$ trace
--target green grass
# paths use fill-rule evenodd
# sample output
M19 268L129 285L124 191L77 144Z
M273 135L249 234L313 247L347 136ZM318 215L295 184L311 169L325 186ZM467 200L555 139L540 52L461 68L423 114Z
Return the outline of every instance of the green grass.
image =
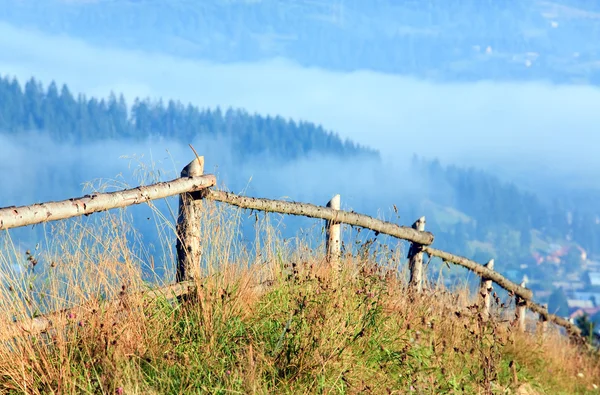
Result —
M15 296L14 287L22 282L10 281L0 288L1 315L0 334L11 325L8 316L24 317L23 311L45 310L87 303L75 316L57 320L51 333L17 337L0 345L0 393L170 394L193 393L315 393L319 394L390 393L439 394L450 393L543 393L554 394L599 393L593 385L600 385L600 360L551 330L544 338L515 332L509 324L496 319L484 323L466 289L454 294L440 288L416 296L406 290L401 248L391 248L388 256L375 260L375 254L344 257L342 274L334 273L323 260L321 253L304 246L302 239L295 244L278 239L276 231L262 223L258 223L260 243L252 255L235 243L235 215L206 203L205 240L212 242L204 257L205 267L194 294L180 301L161 298L151 300L143 296L124 297L120 306L102 304L97 291L109 299L119 298L124 283L127 291L145 287L138 257L116 232L115 222L107 222L105 233L94 227L93 238L77 237L91 234L81 225L52 235L56 246L43 261L53 261L55 266L45 267L44 281L21 287L19 296L45 293L45 298L31 298L29 303Z

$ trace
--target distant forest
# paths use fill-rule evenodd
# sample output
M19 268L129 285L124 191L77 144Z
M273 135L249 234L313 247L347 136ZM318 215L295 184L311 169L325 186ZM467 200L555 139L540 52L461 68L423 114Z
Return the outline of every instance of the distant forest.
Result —
M600 222L593 206L573 205L565 200L558 199L542 200L534 194L520 189L512 183L505 182L485 172L474 169L466 169L453 166L443 166L436 160L430 160L413 157L412 171L425 179L430 185L430 199L442 207L452 207L468 217L444 221L444 215L428 216L428 229L439 235L435 242L438 247L466 255L480 262L484 262L493 257L502 263L505 270L513 269L532 278L558 278L560 270L566 270L573 275L582 268L577 254L570 254L562 268L549 267L537 268L531 254L539 248L540 240L535 242L532 231L538 230L543 243L578 244L584 248L590 257L598 256L600 252ZM530 267L523 272L520 268L523 263ZM486 249L486 245L493 246L493 253ZM416 219L417 212L409 214Z
M59 89L53 81L46 90L39 81L32 79L26 82L23 89L17 80L4 77L0 79L0 133L16 134L25 131L43 131L56 140L80 143L109 139L144 139L150 136L159 136L189 143L195 138L207 136L225 138L231 142L238 158L261 154L265 154L272 158L289 160L314 154L325 154L341 157L365 156L378 159L378 152L347 140L343 141L337 134L325 130L320 126L306 122L296 122L279 117L252 115L242 110L203 109L171 100L167 103L136 99L129 112L124 96L111 94L108 100L89 98L82 94L75 97L65 84Z

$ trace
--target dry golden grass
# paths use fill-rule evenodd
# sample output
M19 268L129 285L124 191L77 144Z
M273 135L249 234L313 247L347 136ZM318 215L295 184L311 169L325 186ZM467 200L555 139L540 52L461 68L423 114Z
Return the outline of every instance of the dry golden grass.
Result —
M84 220L70 221L53 229L51 242L28 259L8 244L0 253L2 267L25 260L28 270L22 273L5 270L0 288L0 333L9 333L15 319L22 320L40 313L81 306L55 319L51 330L43 334L24 334L0 344L0 393L104 393L108 394L219 393L406 393L430 394L447 393L598 393L593 385L600 385L599 358L570 343L552 329L545 337L517 333L500 320L482 321L473 298L465 289L453 293L440 288L415 296L406 290L405 274L398 265L404 255L398 246L376 252L363 247L361 254L344 256L342 274L335 273L323 262L322 247L313 251L302 239L281 240L268 217L257 217L256 244L252 250L239 240L239 211L206 202L202 232L205 246L201 276L196 282L196 292L179 301L166 296L152 299L135 291L147 289L150 277L144 271L143 246L133 243L126 216L103 214L100 220L89 224ZM105 300L119 301L108 305Z

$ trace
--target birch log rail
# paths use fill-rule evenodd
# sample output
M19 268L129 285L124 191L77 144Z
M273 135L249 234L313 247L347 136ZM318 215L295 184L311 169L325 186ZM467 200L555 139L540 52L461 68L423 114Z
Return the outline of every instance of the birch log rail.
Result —
M2 230L70 218L77 216L87 215L97 212L139 204L154 200L189 192L199 191L216 184L216 179L214 175L204 175L206 176L179 178L171 181L114 192L93 194L67 200L43 203L26 206L0 208L0 230Z
M205 197L212 200L227 203L241 208L258 210L268 212L274 212L293 215L324 219L336 223L344 223L349 225L358 226L409 241L424 245L429 245L433 242L434 238L433 234L426 232L421 232L410 227L400 226L390 222L382 221L366 215L319 206L313 204L290 202L261 198L257 198L247 197L221 191L207 190Z
M465 267L474 272L480 276L493 281L508 291L524 299L529 300L533 298L533 294L531 290L516 284L506 278L499 273L469 259L445 252L426 246L423 251L431 256L440 258L445 261Z

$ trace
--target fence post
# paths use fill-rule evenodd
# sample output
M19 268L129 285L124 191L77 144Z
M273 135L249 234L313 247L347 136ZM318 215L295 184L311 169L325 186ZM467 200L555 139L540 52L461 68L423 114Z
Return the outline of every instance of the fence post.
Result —
M538 335L539 336L543 339L545 336L547 332L547 321L545 317L541 314L539 314L539 318L536 327L536 331ZM547 311L547 304L542 304L542 305Z
M202 208L198 202L194 203L195 200L200 199L202 195L198 193L185 193L180 195L179 202L179 209L177 225L177 258L176 281L180 282L194 279L196 274L200 268L200 262L202 253L200 239L201 239L200 226ZM181 178L188 177L202 176L204 169L204 156L196 158L181 170Z
M480 285L480 293L482 301L482 309L481 314L484 321L489 319L490 315L491 301L491 295L493 287L492 280L482 277ZM487 269L494 270L494 259L492 259L484 265Z
M331 264L335 271L339 273L341 270L340 260L341 256L341 223L327 220L326 223L326 244L327 262ZM327 207L336 210L341 210L341 198L339 194L337 194L327 203Z
M408 253L410 277L409 278L409 289L410 289L418 293L422 292L423 284L423 245L412 243ZM426 221L424 216L416 221L412 226L413 229L420 231L425 231L425 227Z
M526 317L526 311L527 301L523 298L516 296L516 303L515 318L517 326L518 331L523 332L525 331L526 323L525 319ZM523 281L520 285L523 287L527 284Z

